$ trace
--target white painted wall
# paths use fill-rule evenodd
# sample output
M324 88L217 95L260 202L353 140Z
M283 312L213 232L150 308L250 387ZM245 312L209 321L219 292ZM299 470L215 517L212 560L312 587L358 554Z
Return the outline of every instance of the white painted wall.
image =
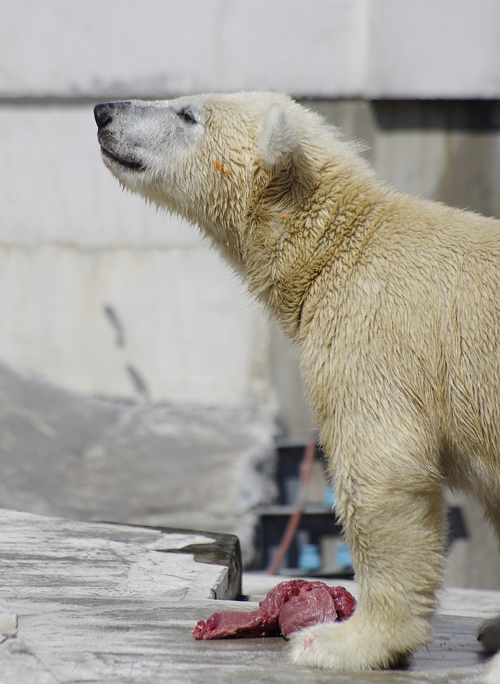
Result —
M143 200L124 192L101 163L91 104L74 106L0 106L0 202L2 218L0 234L0 360L36 373L67 388L98 395L214 404L260 402L260 382L264 375L266 333L261 313L253 307L229 271L200 239L195 229L146 205Z
M304 0L144 0L45 0L2 0L0 7L0 93L10 96L59 96L125 94L152 96L212 90L270 89L284 91L297 96L352 97L498 97L500 93L500 3L496 0Z
M500 94L500 3L495 0L371 0L369 4L370 20L369 48L365 74L365 93L367 97L422 98L430 99L437 98L498 98Z

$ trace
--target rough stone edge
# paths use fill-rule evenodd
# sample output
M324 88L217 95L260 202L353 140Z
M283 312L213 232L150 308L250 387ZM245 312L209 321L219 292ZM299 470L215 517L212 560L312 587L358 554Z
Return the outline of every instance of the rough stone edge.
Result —
M214 598L224 600L236 600L242 597L242 557L239 539L236 535L180 528L115 522L99 521L104 524L109 524L124 527L131 527L158 531L165 534L174 534L201 535L214 540L209 543L189 544L180 548L155 549L164 553L193 554L195 562L223 566L227 567L227 571L222 578L220 584L214 588Z

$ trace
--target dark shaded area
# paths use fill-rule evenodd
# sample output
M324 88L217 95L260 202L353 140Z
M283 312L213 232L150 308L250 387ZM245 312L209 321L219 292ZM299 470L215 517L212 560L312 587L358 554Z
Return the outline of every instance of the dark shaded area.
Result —
M495 100L376 100L372 102L376 120L377 126L384 131L397 130L418 130L422 131L437 130L480 132L500 131L500 101Z

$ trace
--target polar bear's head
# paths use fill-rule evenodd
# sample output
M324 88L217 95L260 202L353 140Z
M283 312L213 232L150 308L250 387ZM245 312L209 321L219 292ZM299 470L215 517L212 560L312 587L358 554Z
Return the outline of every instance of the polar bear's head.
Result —
M214 240L235 266L242 269L241 236L251 216L257 216L259 225L275 226L275 217L291 214L310 186L317 185L315 177L329 162L332 143L340 145L333 130L319 117L284 95L265 93L241 93L230 95L201 95L164 101L135 101L104 103L96 106L95 115L104 163L125 187L195 223Z

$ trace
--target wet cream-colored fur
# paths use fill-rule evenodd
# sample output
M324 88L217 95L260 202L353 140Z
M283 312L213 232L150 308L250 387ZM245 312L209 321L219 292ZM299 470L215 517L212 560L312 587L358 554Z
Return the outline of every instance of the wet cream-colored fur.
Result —
M198 225L300 349L303 377L319 423L337 497L336 509L352 552L360 596L355 615L346 622L324 624L302 631L292 641L293 658L301 664L354 670L383 667L431 640L429 621L436 606L435 592L441 581L445 526L442 488L460 489L479 499L491 524L500 531L500 222L397 193L379 182L353 146L346 143L321 118L281 94L242 93L233 95L206 95L161 102L104 103L95 109L104 162L124 186Z

